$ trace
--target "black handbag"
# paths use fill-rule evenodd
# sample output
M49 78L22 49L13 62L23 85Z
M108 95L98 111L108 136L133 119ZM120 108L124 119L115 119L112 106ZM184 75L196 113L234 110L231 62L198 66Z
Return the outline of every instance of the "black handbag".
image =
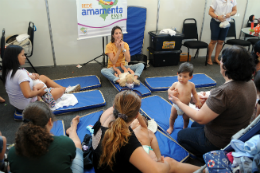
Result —
M146 69L147 63L147 56L143 54L137 54L132 56L131 57L131 61L127 63L129 64L127 65L132 65L140 63L143 63L144 65L144 69Z
M84 164L84 168L85 168L89 169L93 167L93 153L94 151L92 145L92 135L86 134L82 143L83 159Z

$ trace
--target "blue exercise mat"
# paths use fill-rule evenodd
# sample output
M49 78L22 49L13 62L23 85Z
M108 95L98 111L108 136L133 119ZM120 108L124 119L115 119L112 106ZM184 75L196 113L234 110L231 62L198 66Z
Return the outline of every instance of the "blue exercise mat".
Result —
M168 137L163 133L161 131L157 131L155 134L155 135L157 138L158 144L162 155L166 157L170 157L180 162L182 162L186 160L189 156L189 153L183 148L175 141L172 139ZM92 134L85 128L89 125L94 125L98 120L103 111L99 111L81 117L80 120L80 121L77 127L77 133L81 142L83 141L85 134ZM94 170L92 169L90 170L85 170L85 173L89 173Z
M127 24L126 22L127 28L127 34L124 34L124 41L128 44L130 48L130 52L131 56L142 53L143 44L144 36L146 21L146 13L147 9L143 7L128 6L127 11Z
M59 114L71 112L83 110L99 107L107 105L106 104L106 102L101 91L97 90L92 90L90 91L79 92L77 93L73 93L78 100L78 103L74 106L64 107L53 111L54 114ZM22 114L17 112L15 112L14 117L15 120L21 120L22 118Z
M144 97L150 95L151 95L151 91L143 84L142 85L141 81L139 86L137 85L134 86L134 90L138 90L142 95L142 97ZM110 81L110 82L117 90L118 91L120 92L122 88L127 88L125 87L121 87L119 84L115 83L114 83Z
M145 79L145 83L151 91L164 91L168 90L170 86L172 86L173 83L178 81L177 78L177 74L176 76L172 76L156 77L149 77ZM196 88L211 87L217 86L216 85L216 81L215 81L211 78L205 74L194 74L192 79L190 81L194 83Z
M53 126L51 130L51 133L55 136L60 136L65 135L65 131L64 124L63 120L58 120L54 122L53 121Z
M77 133L82 144L85 134L92 134L85 128L89 125L94 125L98 120L100 116L103 112L103 110L95 112L94 113L88 114L84 116L81 116L80 121L77 127ZM84 173L95 173L94 167L91 169L86 169L85 168Z
M93 75L88 75L86 76L73 77L54 80L56 83L64 87L73 86L80 84L81 88L80 90L83 90L96 88L101 87L101 83L99 78L97 76Z
M160 130L166 135L172 138L177 141L177 135L179 131L183 129L183 120L182 116L178 116L174 124L174 129L171 135L170 135L166 132L169 127L169 121L171 110L172 105L167 101L159 96L151 96L142 99L141 110L142 113L150 119L154 119L157 123L159 127ZM191 120L189 123L189 127L191 126L192 122Z

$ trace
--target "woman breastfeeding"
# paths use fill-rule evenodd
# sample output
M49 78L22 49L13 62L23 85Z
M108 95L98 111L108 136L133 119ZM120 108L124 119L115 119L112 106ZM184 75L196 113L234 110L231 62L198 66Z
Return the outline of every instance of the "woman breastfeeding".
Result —
M156 162L150 158L150 157L145 151L140 143L136 137L133 131L130 127L130 125L139 114L139 110L141 106L141 98L132 90L127 90L121 92L117 94L114 100L114 105L110 108L105 111L101 116L94 126L94 134L92 144L94 151L93 160L95 171L97 173L106 173L113 172L117 173L126 172L147 172L151 173L158 172L162 173L173 172L192 172L198 169L198 167L191 165L178 162L170 158L162 158L162 162Z

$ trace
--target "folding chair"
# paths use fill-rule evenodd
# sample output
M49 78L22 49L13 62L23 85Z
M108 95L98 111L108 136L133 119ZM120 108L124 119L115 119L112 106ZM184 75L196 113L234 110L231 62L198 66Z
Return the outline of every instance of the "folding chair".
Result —
M33 22L29 22L28 30L28 34L30 37L29 38L32 44L32 50L30 55L25 55L28 62L36 73L38 72L36 70L28 58L32 56L33 54L33 49L34 35L34 31L36 31L36 30L35 26Z
M198 57L198 50L203 48L207 49L207 51L205 65L207 65L208 48L208 44L204 42L198 40L197 22L196 21L194 18L187 18L189 19L185 19L183 23L183 27L182 31L184 35L184 39L195 39L198 41L185 41L183 45L184 46L188 48L188 52L187 61L189 60L189 49L197 49L196 53L194 57L194 60L197 55ZM196 23L184 23L187 21L193 21Z
M258 41L260 41L260 39L248 39L246 40L246 38L257 38L253 36L248 34L245 34L244 40L248 41L251 43L252 47L252 52L254 48L254 46ZM258 23L258 21L256 18L254 21L254 27L256 27ZM247 25L245 26L250 27L251 27L251 23L248 19Z
M230 21L230 27L228 31L227 37L235 37L235 39L231 39L227 40L226 41L223 46L222 49L224 48L225 44L233 45L244 46L242 47L247 46L248 46L248 50L249 52L251 43L248 41L243 40L239 39L236 38L236 32L235 21L232 17L232 21Z

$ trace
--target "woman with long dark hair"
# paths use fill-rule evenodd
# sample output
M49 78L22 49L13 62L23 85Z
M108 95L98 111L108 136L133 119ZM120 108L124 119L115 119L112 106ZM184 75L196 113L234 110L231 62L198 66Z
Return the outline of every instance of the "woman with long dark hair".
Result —
M117 77L113 74L117 72L113 70L113 66L114 66L119 69L123 74L124 70L120 67L122 63L126 68L127 69L129 68L135 72L134 76L136 80L140 76L144 68L144 64L140 63L133 65L126 66L126 61L130 63L131 59L129 48L129 45L125 42L123 40L123 36L122 29L118 26L114 26L111 32L111 42L106 45L106 47L105 54L108 55L108 64L107 68L103 68L101 71L102 75L104 75L106 78L115 83L119 83L120 81L119 77Z
M79 121L79 117L78 116L73 119L71 124L71 128L67 132L70 137L64 136L53 136L50 131L52 129L55 118L52 112L46 104L42 102L37 101L30 104L24 109L23 114L23 121L18 130L16 134L15 142L15 146L10 149L8 153L8 159L10 163L10 168L12 173L36 172L39 173L56 173L60 172L67 173L83 173L83 156L80 139L78 137L76 133L77 125Z
M44 83L48 87L47 91L45 87L38 90L33 90L33 81L29 76L26 70L20 67L25 64L26 59L23 48L19 46L15 45L11 45L6 48L5 53L3 59L3 65L2 78L5 85L6 91L8 94L10 103L20 112L31 102L37 101L37 96L41 97L47 95L52 97L52 99L56 100L62 96L64 92L72 92L80 88L76 87L72 87L66 88L59 85L52 80L47 77L48 76L41 75L34 73L35 79L38 79ZM54 89L59 90L59 92L55 92L55 94L51 91Z

